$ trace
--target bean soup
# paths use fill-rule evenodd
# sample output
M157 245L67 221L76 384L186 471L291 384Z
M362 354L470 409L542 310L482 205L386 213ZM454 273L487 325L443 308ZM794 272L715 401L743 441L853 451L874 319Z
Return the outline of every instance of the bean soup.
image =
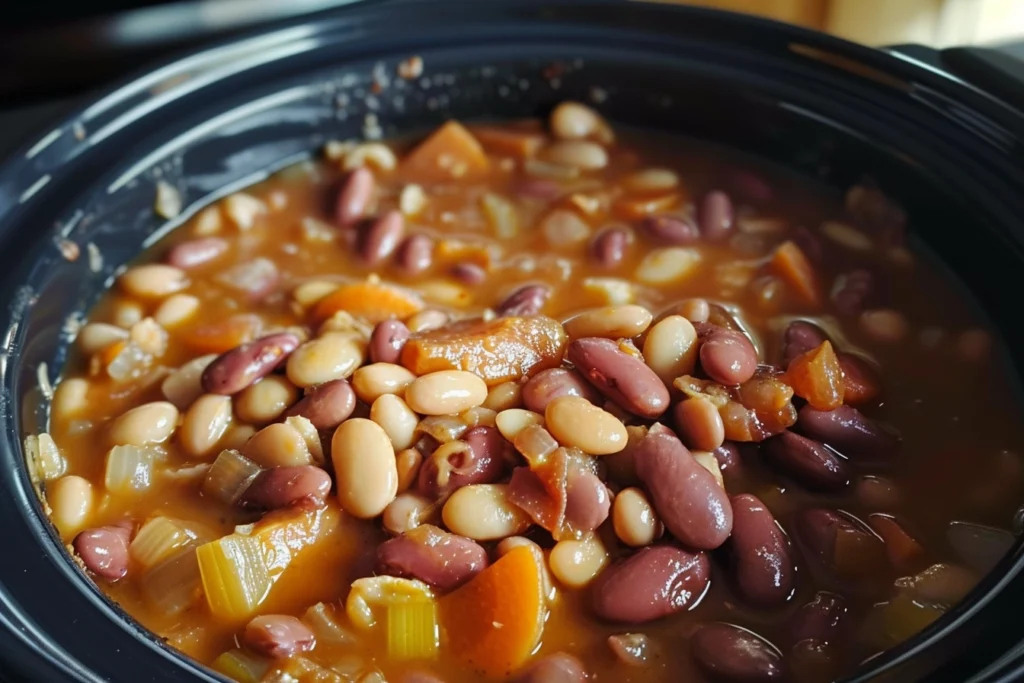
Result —
M963 598L1007 550L1024 479L1019 414L997 347L962 293L921 251L909 249L905 213L868 181L839 196L742 157L685 140L617 130L586 105L566 102L545 120L468 126L452 121L417 140L331 142L321 159L298 164L198 212L125 270L82 326L52 401L49 433L28 436L25 448L55 528L82 569L126 612L183 653L240 682L466 683L485 680L530 682L827 681L919 632ZM174 188L160 187L158 211L174 204Z

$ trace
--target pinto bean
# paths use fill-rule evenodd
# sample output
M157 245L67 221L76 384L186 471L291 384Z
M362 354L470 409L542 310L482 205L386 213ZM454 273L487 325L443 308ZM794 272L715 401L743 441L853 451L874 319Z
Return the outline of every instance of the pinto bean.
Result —
M403 322L393 319L388 319L377 324L374 329L369 340L368 349L369 358L371 363L398 363L404 346L410 335L410 330Z
M396 252L396 264L406 276L414 276L422 273L429 269L433 262L433 255L434 243L430 237L420 234L416 234L408 237L400 244Z
M397 249L405 231L405 219L399 211L391 210L364 225L361 231L357 245L357 251L364 262L370 264L378 264L390 256Z
M521 396L523 402L528 409L542 415L549 402L561 396L576 396L581 397L596 405L602 402L601 394L585 379L576 371L564 368L551 368L537 373L523 386Z
M669 407L669 393L663 382L643 361L621 350L615 341L601 338L582 338L574 341L568 346L567 357L577 370L605 396L626 410L643 418L656 419Z
M799 608L788 623L788 639L791 646L804 641L812 641L818 646L835 645L843 635L847 610L846 600L840 595L820 590L812 600Z
M359 167L352 171L344 180L338 193L335 211L335 217L337 224L341 227L351 226L364 216L372 199L375 186L374 176L370 170L364 167Z
M637 624L649 622L687 609L702 597L710 580L710 561L703 552L692 553L672 546L662 545L646 547L628 557L618 560L602 572L592 584L591 593L592 609L601 618L613 622Z
M514 683L585 683L587 675L582 663L577 658L562 652L545 656L532 665L522 674L514 679Z
M725 192L715 190L708 193L701 200L698 212L698 220L703 237L712 242L723 242L731 235L734 229L734 211L732 201Z
M698 397L684 400L676 406L674 413L678 429L688 447L698 450L707 451L712 451L723 444L725 436L725 432L723 420L717 408L711 401Z
M702 626L690 639L691 652L698 666L712 679L724 683L758 683L784 679L786 672L781 655L773 645L750 631L725 623L713 623Z
M353 413L356 403L355 393L347 380L343 379L338 379L310 388L303 398L286 411L285 416L298 416L305 417L318 429L330 429L335 427L345 420Z
M245 491L239 502L242 506L268 510L297 506L313 508L323 507L330 492L332 482L329 474L321 468L311 465L277 467L259 472Z
M799 410L796 430L805 436L826 444L848 458L870 460L885 460L896 454L899 446L899 437L888 431L853 407L843 405L831 411L821 411L806 405Z
M83 531L76 536L73 542L74 549L86 568L94 574L109 581L115 581L125 576L127 572L129 559L128 546L132 530L126 526L104 526Z
M740 332L724 328L708 323L697 323L695 328L701 341L699 356L702 368L711 379L723 385L737 385L750 380L757 368L758 360L756 351L748 338Z
M510 445L495 427L481 426L470 429L462 435L461 442L467 446L463 449L437 450L425 460L420 470L416 489L426 496L442 497L465 485L491 483L499 480L506 470L507 456Z
M846 461L828 447L816 441L787 430L763 442L763 450L774 464L809 489L819 491L831 491L843 489L850 483L850 472Z
M281 659L312 650L315 646L316 640L314 632L296 617L287 615L262 615L253 619L246 625L243 637L245 645L254 651L264 656Z
M509 294L494 310L499 317L517 317L537 315L543 308L551 294L550 286L534 284L520 287Z
M640 229L651 239L660 243L677 245L694 243L700 239L700 232L695 222L686 216L678 215L648 215L640 223Z
M238 393L274 370L300 345L299 336L289 332L268 335L244 344L222 354L207 366L203 372L201 382L205 392L226 395Z
M732 574L737 590L744 599L757 606L770 606L782 604L788 599L792 591L795 571L788 540L768 508L754 495L742 494L731 498L734 520L732 532L728 545L730 554Z
M592 255L599 265L605 268L614 268L621 264L624 259L629 246L630 234L627 228L619 226L612 226L602 230L592 239L591 248Z
M729 536L733 523L732 509L728 497L713 475L696 461L686 447L666 428L656 425L637 446L635 456L637 474L650 494L655 510L669 532L686 545L699 549L711 549L720 546Z
M171 248L166 257L167 264L185 270L201 266L216 259L228 250L229 244L225 239L211 237L182 242Z
M470 539L446 532L432 525L424 524L383 543L378 547L376 573L385 575L417 579L444 592L452 590L465 583L488 565L487 552L478 544Z
M565 520L574 531L583 532L590 532L595 530L608 518L611 505L611 497L607 487L597 475L584 471L572 471L567 479Z

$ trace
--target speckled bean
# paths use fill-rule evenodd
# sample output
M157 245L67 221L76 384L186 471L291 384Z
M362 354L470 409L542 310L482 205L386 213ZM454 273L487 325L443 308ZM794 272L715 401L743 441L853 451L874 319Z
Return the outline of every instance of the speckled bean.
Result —
M574 341L568 346L567 357L577 370L593 384L602 394L630 412L641 417L652 419L659 417L669 406L668 390L656 374L641 360L621 350L615 341L598 338L582 338Z
M672 546L660 545L645 548L612 564L600 574L591 586L592 609L601 618L612 622L637 624L649 622L687 609L702 598L710 580L710 561L703 552L692 553Z
M207 366L202 374L202 387L205 392L227 395L236 394L270 373L298 348L300 341L298 336L289 332L268 335L242 345L222 354Z
M338 379L310 388L304 397L292 406L285 414L289 416L301 416L306 418L318 429L329 429L335 427L349 417L354 410L356 403L355 393L347 380L343 379Z
M376 574L417 579L444 592L451 591L468 581L488 565L487 552L473 540L454 534L448 533L434 526L424 524L383 543L377 549Z
M357 518L367 519L378 516L397 497L398 477L394 449L386 432L375 422L362 418L351 418L341 424L335 432L332 441L332 460L334 465L338 499L343 509Z
M245 491L239 501L242 506L266 510L297 506L311 508L319 508L324 506L331 489L332 482L329 474L321 468L311 465L289 467L277 467L260 472Z

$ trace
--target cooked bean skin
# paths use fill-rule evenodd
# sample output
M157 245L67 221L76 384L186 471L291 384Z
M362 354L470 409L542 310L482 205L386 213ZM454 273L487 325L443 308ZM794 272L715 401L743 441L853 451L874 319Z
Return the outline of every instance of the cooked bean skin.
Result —
M845 488L850 482L849 467L841 457L822 444L787 430L765 441L762 447L763 451L777 467L794 478L802 484L812 490L830 491Z
M806 436L817 440L830 446L843 455L851 459L876 460L885 460L895 455L899 445L899 437L883 429L876 423L851 406L841 406L831 411L819 411L808 405L800 409L796 429Z
M536 315L541 312L551 293L551 288L544 285L527 285L512 292L494 309L499 317L510 317Z
M710 578L710 562L703 552L692 553L672 546L660 545L642 549L630 556L617 561L602 572L591 586L592 606L597 616L612 622L635 624L647 623L686 609L702 597Z
M293 467L278 467L259 473L242 496L240 503L245 506L271 510L290 506L323 507L331 488L331 479L329 474L318 467L310 465Z
M344 379L337 379L319 385L309 389L304 397L286 411L285 416L301 416L307 418L317 429L327 429L334 428L349 417L354 411L356 404L356 396L348 381Z
M787 600L792 592L795 569L788 540L771 513L760 500L750 494L741 494L731 499L734 520L732 532L728 545L734 582L737 590L745 600L754 605L765 606L779 605Z
M729 683L760 683L764 681L782 680L786 674L782 658L774 647L753 633L729 624L713 623L702 626L690 639L691 653L703 671L714 680Z
M614 341L600 338L582 338L574 341L568 346L567 357L581 374L585 377L603 394L628 411L645 418L658 418L669 406L669 396L665 386L654 372L640 360L622 351Z
M244 639L246 645L262 655L274 658L283 658L312 650L316 644L316 637L312 630L297 618L286 615L263 615L255 618L246 625Z
M131 529L125 526L107 526L83 531L76 536L73 544L75 551L81 559L86 568L98 576L109 581L115 581L124 577L128 569L128 545Z
M701 323L695 326L701 339L700 354L701 368L714 380L725 385L741 384L752 378L757 367L757 354L747 337L739 332L707 323Z
M470 539L447 533L432 525L422 525L383 543L377 549L376 573L418 579L444 592L450 591L465 583L488 565L487 554L483 547Z
M369 343L368 352L371 363L398 363L401 356L402 348L410 336L410 332L407 326L399 320L389 319L377 324L373 331Z
M231 395L239 392L271 372L299 346L300 339L295 335L288 332L266 336L238 347L221 355L205 368L202 375L202 384L205 391L218 394Z

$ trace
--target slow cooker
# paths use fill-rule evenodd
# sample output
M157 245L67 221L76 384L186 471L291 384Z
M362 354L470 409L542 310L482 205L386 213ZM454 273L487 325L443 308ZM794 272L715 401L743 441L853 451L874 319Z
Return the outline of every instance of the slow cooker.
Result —
M916 245L937 255L1001 331L1018 378L1024 365L1024 329L1014 302L1024 257L1024 91L1004 65L967 51L875 50L802 29L750 17L700 9L599 0L377 1L342 8L206 49L121 84L26 145L0 168L0 240L4 269L0 282L4 302L0 375L3 386L0 514L5 521L0 569L0 678L36 681L216 681L219 676L182 657L120 612L70 561L44 515L23 462L21 436L46 424L49 389L61 367L76 321L110 283L114 271L169 228L152 211L155 182L165 179L183 190L186 217L198 207L306 156L330 138L387 135L427 128L448 118L495 119L534 115L564 98L588 101L617 123L677 132L737 147L839 188L871 175L905 206L917 227ZM909 642L865 663L851 681L1009 681L1024 673L1024 628L1015 617L1024 592L1020 541L966 601ZM427 68L412 81L389 78L399 61L419 55Z

